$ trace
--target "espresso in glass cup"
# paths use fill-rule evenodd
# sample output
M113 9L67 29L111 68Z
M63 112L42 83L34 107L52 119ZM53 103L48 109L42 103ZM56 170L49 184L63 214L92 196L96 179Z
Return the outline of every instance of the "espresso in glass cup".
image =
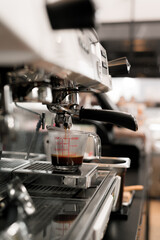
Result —
M65 129L63 129L55 127L47 127L48 128L49 142L49 156L51 160L52 164L55 168L57 170L73 172L77 171L82 164L88 137L92 137L94 141L95 145L96 158L100 158L100 139L98 135L94 133L80 131Z

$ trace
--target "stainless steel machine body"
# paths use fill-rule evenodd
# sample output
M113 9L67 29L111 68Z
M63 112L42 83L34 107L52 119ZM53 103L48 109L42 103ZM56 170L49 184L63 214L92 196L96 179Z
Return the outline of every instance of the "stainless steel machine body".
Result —
M120 182L115 172L104 171L98 170L96 164L84 164L77 174L70 174L54 173L54 168L49 162L43 161L37 161L30 163L28 161L20 159L19 162L19 167L11 165L13 169L7 162L5 167L4 162L0 162L1 176L0 187L1 204L5 203L1 208L1 215L0 217L3 222L0 233L3 237L5 233L13 225L7 226L7 222L3 214L13 213L10 208L12 202L4 201L6 195L11 197L11 193L13 192L17 194L17 199L19 200L18 207L22 206L24 210L27 207L33 211L32 203L34 206L35 210L32 215L19 213L18 216L14 216L19 227L19 232L23 231L19 222L22 218L31 239L100 239L107 225L111 211L116 203L120 186ZM18 177L23 183L20 189L26 188L31 197L30 201L26 192L21 193L17 188L17 184L20 184L17 179L16 185L12 183ZM8 191L6 191L8 182L9 186ZM13 196L11 200L15 200ZM2 189L2 183L4 187ZM24 237L23 239L28 239Z
M130 115L125 113L110 111L83 109L79 108L78 93L83 91L100 92L108 92L112 87L112 82L109 74L107 54L104 48L100 44L92 23L92 18L94 14L92 1L88 0L66 1L56 1L51 4L44 0L11 1L7 0L1 0L0 5L0 49L0 166L0 216L2 223L0 234L0 239L20 239L24 240L33 239L53 239L100 240L107 225L111 211L116 201L119 190L120 180L115 172L105 170L101 171L96 165L83 164L79 171L75 174L62 174L55 172L51 163L46 161L44 153L32 154L32 146L37 142L37 136L44 137L39 130L45 129L46 117L45 112L30 109L18 104L23 102L42 103L42 109L45 105L52 115L51 124L68 129L72 127L72 116L81 119L90 119L108 122L126 127L133 130L137 129L136 120ZM25 142L26 148L17 149L24 140L24 130L30 132L31 127L35 126L35 118L28 127L28 118L23 117L24 111L39 118L32 137L28 137L29 141ZM78 11L80 5L84 10L83 3L89 9L90 15L86 11L87 22L76 22L78 15L73 15L73 21L68 22L63 19L64 15L68 13L69 18L72 14ZM76 2L77 6L72 6L75 11L68 12L68 4ZM61 16L59 11L65 6L65 12ZM7 148L17 143L14 149ZM20 139L18 143L16 141L18 137Z

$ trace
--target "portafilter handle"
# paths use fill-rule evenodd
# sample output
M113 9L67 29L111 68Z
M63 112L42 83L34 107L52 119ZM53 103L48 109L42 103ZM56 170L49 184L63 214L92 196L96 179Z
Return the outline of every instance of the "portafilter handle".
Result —
M89 120L93 120L110 123L116 125L127 128L131 130L136 131L138 130L138 125L136 120L135 117L128 113L118 111L108 110L85 109L81 108L79 112L79 118L80 120L84 119Z

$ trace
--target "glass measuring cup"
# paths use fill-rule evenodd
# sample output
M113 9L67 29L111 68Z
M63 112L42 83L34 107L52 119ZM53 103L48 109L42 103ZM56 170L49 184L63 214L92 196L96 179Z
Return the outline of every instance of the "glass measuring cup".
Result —
M49 139L49 156L53 166L58 170L64 171L68 171L72 172L77 171L82 164L86 146L88 138L91 137L93 138L95 149L95 158L100 158L101 152L101 142L99 137L96 133L86 132L74 130L63 129L55 127L47 127L48 131Z

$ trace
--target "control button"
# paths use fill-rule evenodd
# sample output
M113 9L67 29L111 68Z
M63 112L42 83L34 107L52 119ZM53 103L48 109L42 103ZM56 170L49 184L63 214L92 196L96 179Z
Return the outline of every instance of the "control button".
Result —
M102 67L106 69L107 69L107 65L106 62L102 61Z
M104 58L108 57L106 55L106 52L105 51L101 49L101 54Z
M88 54L89 54L89 47L87 46L87 42L86 44L79 36L78 40L79 44L84 51Z

